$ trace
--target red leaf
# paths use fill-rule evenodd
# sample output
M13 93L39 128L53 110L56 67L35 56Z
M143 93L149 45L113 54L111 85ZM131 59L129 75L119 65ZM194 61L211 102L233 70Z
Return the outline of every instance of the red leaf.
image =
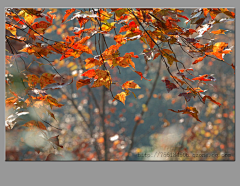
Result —
M178 89L176 85L173 83L172 83L168 80L163 80L161 81L165 82L168 93L169 92L174 89Z
M62 21L62 23L66 20L69 15L77 9L73 8L68 10L65 12L65 13L64 17Z
M210 79L205 78L209 76L206 74L204 75L203 75L199 77L193 78L192 80L206 81L213 81Z
M199 120L198 116L198 112L196 108L194 107L186 107L186 109L185 110L181 110L175 111L171 109L168 110L171 110L173 112L185 114L189 114L193 117L198 121L201 122L201 120Z
M145 80L151 81L153 79L148 80L150 79L146 79L145 76L144 78L142 72L136 71L135 71L140 77L141 75L141 81L143 77Z
M211 101L216 104L220 107L221 105L222 104L214 100L209 96L205 95L202 100L205 104L206 98L207 98Z
M180 14L177 14L177 16L183 18L187 20L189 20L189 18Z
M191 68L187 68L189 69L184 69L178 70L182 73L185 71L195 71Z
M94 69L90 69L92 70L89 70L83 73L81 76L85 76L91 78L95 77L96 75L96 73Z
M202 61L206 56L206 55L202 57L200 57L191 64L196 64Z
M84 79L86 80L81 79L77 81L76 84L77 90L83 86L87 85L91 83L91 80L90 82L91 79Z

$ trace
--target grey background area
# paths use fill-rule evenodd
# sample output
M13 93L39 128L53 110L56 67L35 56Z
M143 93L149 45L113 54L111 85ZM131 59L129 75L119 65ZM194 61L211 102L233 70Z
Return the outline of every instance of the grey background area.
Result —
M2 89L1 94L1 122L2 126L1 135L1 150L0 157L1 163L0 167L1 171L0 177L1 185L7 185L11 186L18 185L93 185L97 184L100 185L161 185L163 184L172 185L226 185L237 183L239 178L239 150L238 145L239 135L239 130L238 123L240 114L236 114L236 162L62 162L5 162L5 151L4 146L5 142L4 129L4 69L4 46L5 48L4 36L5 32L4 27L4 8L7 7L140 7L172 7L177 8L184 7L188 8L201 7L235 7L236 17L236 32L238 34L239 26L238 14L239 6L239 2L235 0L221 1L223 0L215 1L204 0L198 1L175 0L163 1L152 0L142 1L131 1L127 0L115 1L105 0L75 1L71 0L63 1L51 1L47 0L35 1L29 1L25 0L17 1L10 0L8 1L1 1L1 37L1 56L2 60L0 69L2 78L0 79ZM238 112L239 104L239 96L238 98L239 88L238 82L239 76L239 68L236 71L236 106ZM239 37L236 33L236 42L235 50L238 50ZM239 58L239 53L236 51L236 63Z

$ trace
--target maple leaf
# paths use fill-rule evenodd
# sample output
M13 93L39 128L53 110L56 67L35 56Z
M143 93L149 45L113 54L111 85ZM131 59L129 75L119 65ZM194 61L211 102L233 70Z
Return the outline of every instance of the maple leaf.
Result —
M189 69L181 69L179 70L181 73L185 71L195 71L191 68L187 68Z
M96 74L95 79L96 79L93 84L92 87L92 88L99 87L104 85L105 87L109 89L112 82L111 80L110 73L106 70L101 70L97 69L95 72Z
M51 12L47 12L47 16L45 16L46 20L51 24L53 23L53 19L57 18L56 17L56 15L52 15Z
M225 49L228 45L228 43L222 42L217 42L219 43L215 43L212 50L214 51L207 53L206 54L214 55L218 58L222 60L224 60L223 58L225 54L227 54L231 52L233 50L229 49Z
M118 93L114 98L113 101L117 100L121 101L125 106L126 95L127 96L126 92L120 92L122 93Z
M96 75L95 69L91 69L87 71L82 74L81 76L85 76L91 78L95 77Z
M33 74L29 74L31 75L27 75L28 80L27 83L28 81L28 85L30 88L34 88L37 84L39 81L39 77Z
M129 88L134 89L140 89L141 87L137 84L134 82L133 81L135 80L130 80L126 82L122 85L122 88L129 89Z
M46 86L53 83L57 83L56 82L54 79L55 75L53 74L47 73L43 73L40 78L39 80L40 84L40 85L42 89Z
M199 120L198 116L198 112L196 108L194 107L186 107L186 109L182 110L175 111L171 109L168 109L173 112L185 114L189 114L193 117L198 121L201 122L201 120Z
M60 89L72 83L73 81L73 77L71 81L72 82L68 82L64 83L64 80L68 78L66 78L63 80L62 81L62 76L61 78L60 83L56 83L50 84L44 87L42 90L55 89ZM56 81L57 81L57 79L55 75L53 80Z
M225 34L225 32L229 31L227 30L220 29L218 30L210 32L214 34L216 35L223 34Z
M205 95L202 100L205 104L206 98L207 98L211 101L216 104L220 107L221 105L222 104L218 102L213 99L209 96Z
M207 78L209 75L206 74L192 79L193 80L206 81L212 81L212 80Z
M34 130L35 126L36 127L42 130L47 130L46 126L41 122L39 121L32 120L28 122L23 125L24 126L29 128L29 130Z
M77 81L76 84L77 90L83 86L87 85L91 83L91 80L90 82L91 79L83 79L85 80L81 79Z
M53 107L51 106L62 107L63 105L58 103L56 99L48 95L46 97L46 101L49 103L51 108Z
M126 38L124 38L126 37L120 34L119 35L115 35L114 38L114 39L117 43L124 44L127 42Z
M23 17L25 21L28 25L32 25L32 24L36 18L37 18L39 17L33 14L28 11L24 10L22 10L17 14L22 17Z
M67 19L70 14L76 10L75 8L72 8L68 10L67 9L64 16L62 20L62 23Z
M141 81L142 79L143 78L148 81L151 81L153 79L148 80L150 79L146 79L145 76L144 78L142 72L138 71L134 71L141 77Z
M39 21L41 22L36 22L30 27L33 29L29 29L28 34L29 34L31 38L35 40L36 38L36 36L40 36L44 34L46 29L50 26L51 26L51 24L44 21Z
M192 64L196 64L202 61L206 56L206 55L202 57L200 57L193 62Z
M191 92L187 93L181 93L177 96L183 96L188 103L191 99L192 95L192 93Z
M170 66L172 65L174 61L178 62L178 60L174 57L171 55L169 54L173 53L171 50L167 49L163 49L162 51L161 49L161 53L166 59L167 57L168 63Z
M170 82L170 81L166 79L167 80L162 80L162 82L165 82L168 93L169 92L174 89L178 89L178 88L175 84Z
M86 62L85 69L87 69L91 68L95 66L100 66L104 63L100 62L101 61L94 58L88 58L84 61Z
M186 84L186 82L182 80L175 76L171 76L172 78L178 81L181 85Z

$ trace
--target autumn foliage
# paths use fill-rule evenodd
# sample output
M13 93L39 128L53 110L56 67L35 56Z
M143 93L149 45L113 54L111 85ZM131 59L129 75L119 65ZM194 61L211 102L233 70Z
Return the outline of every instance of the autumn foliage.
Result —
M90 137L95 139L90 143L81 141L82 149L75 149L74 153L79 159L92 160L110 160L109 146L115 149L112 156L114 160L121 160L128 159L132 152L134 135L135 131L139 124L144 123L143 116L149 109L149 102L151 97L162 99L161 95L153 94L158 78L162 78L161 85L165 87L167 93L174 92L175 96L185 101L185 108L169 108L167 113L175 117L179 114L184 114L198 122L202 121L197 108L189 105L192 100L206 104L210 102L220 107L222 103L207 94L205 90L213 83L218 80L211 74L196 75L198 70L194 67L208 59L225 64L225 68L230 68L235 73L235 66L224 59L225 55L231 54L233 46L229 46L228 42L215 40L215 36L228 33L228 30L219 29L214 30L215 26L233 21L235 17L235 13L225 8L199 8L194 10L189 18L182 9L168 8L133 8L85 9L73 8L66 10L62 17L58 18L57 9L27 8L9 8L5 10L6 48L5 62L6 66L6 97L5 102L7 111L17 115L12 125L5 125L8 131L14 130L15 126L21 127L37 135L42 135L46 143L51 144L54 149L64 148L59 141L61 134L51 137L46 133L49 128L60 131L61 128L54 126L49 122L43 119L46 114L56 121L55 109L66 107L61 103L65 98L73 104L83 123L88 128ZM131 138L132 142L127 143L128 150L122 151L118 147L126 143L115 134L115 138L108 140L109 136L106 127L109 122L110 115L106 115L104 103L99 105L93 93L94 88L101 93L99 87L111 96L111 103L117 101L124 105L133 105L128 99L132 96L137 99L141 97L136 95L137 91L141 88L143 83L151 84L152 88L148 93L148 99L142 107L142 112L134 117L135 124ZM92 97L94 104L89 105L90 110L95 106L100 117L99 121L102 132L102 136L94 137L93 125L91 127L91 114L84 115L78 107L71 96L61 91L74 87L77 91L84 90L88 91L87 95ZM140 54L129 51L120 54L120 50L133 41L139 41L140 44L145 46ZM33 112L37 117L28 121L21 120L22 124L18 124L19 111L24 112ZM149 62L156 60L157 75L155 79L148 78ZM118 75L127 70L131 70L133 76L138 78L122 82ZM191 66L181 59L174 50L180 50L190 58ZM64 160L63 156L50 153L44 160L50 161L57 160ZM55 30L61 36L61 40L55 40L46 35ZM146 68L141 70L137 61L143 55ZM24 45L20 50L16 50L13 42ZM95 152L89 155L90 144L94 146ZM16 92L15 86L21 86L24 91ZM44 151L40 147L34 146L36 152ZM116 107L111 107L109 113L115 113ZM56 18L60 20L59 29L55 23ZM31 56L33 60L28 63L24 61ZM16 72L11 71L10 66L15 66ZM62 72L63 67L68 68L69 72ZM61 98L54 92L62 92ZM159 73L164 67L165 75ZM165 127L171 125L166 119ZM11 122L8 115L5 122ZM43 68L47 66L51 70L47 71ZM211 34L211 39L204 38ZM142 84L135 81L142 80ZM112 44L108 45L110 38ZM18 65L20 60L23 65ZM70 24L74 25L67 29ZM19 79L17 84L15 78Z

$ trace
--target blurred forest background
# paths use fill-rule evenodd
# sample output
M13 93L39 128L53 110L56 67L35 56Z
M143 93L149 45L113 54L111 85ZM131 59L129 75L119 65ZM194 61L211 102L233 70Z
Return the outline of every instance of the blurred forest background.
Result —
M166 68L162 65L155 90L151 93L159 62L159 58L146 64L143 54L141 58L132 59L136 65L136 70L144 72L144 77L153 81L141 80L136 73L132 73L130 69L120 69L120 75L117 68L113 70L114 76L123 83L127 80L133 80L142 88L134 90L137 100L133 95L129 95L125 105L113 100L111 93L103 88L89 88L85 86L77 90L75 82L59 90L48 90L48 93L58 98L58 102L65 105L61 108L55 108L54 113L56 120L45 114L44 119L56 127L63 129L60 131L48 125L49 136L59 135L59 143L64 147L55 149L48 143L43 143L40 136L34 136L29 132L24 131L7 117L14 113L11 109L5 111L6 118L5 127L11 126L17 130L6 130L6 161L31 160L46 160L48 153L59 154L60 160L75 160L73 161L103 159L104 143L100 110L105 107L105 121L108 140L108 160L124 160L128 154L129 144L135 123L138 123L134 138L134 144L128 160L153 160L157 161L186 160L235 160L235 75L232 68L221 62L207 57L201 62L194 65L194 75L213 74L217 81L210 83L207 89L207 94L222 104L221 108L209 101L204 105L196 98L192 99L188 104L197 108L199 112L200 123L190 116L174 113L167 109L177 110L185 107L185 101L179 96L180 90L176 89L168 93L164 83L160 79L166 76L170 78ZM91 55L84 54L78 59L69 58L59 61L60 55L53 55L49 57L60 74L75 76L74 80L82 78L84 60ZM73 35L73 27L79 27L78 22L74 20L61 24L62 19L67 9L58 9L53 13L57 15L53 25L47 29L45 37L58 41L69 35ZM229 31L224 35L213 35L217 40L226 42L231 46L235 46L235 28L234 21L215 25L211 30L224 29ZM51 66L41 59L37 59L33 56L24 59L28 66L28 70L40 74L45 72L56 73ZM133 52L138 55L149 46L136 40L129 42L120 48L120 53ZM15 82L19 82L16 86L14 91L20 94L25 90L20 80L15 65L10 67L6 66L10 74L13 74ZM191 58L178 47L172 47L176 54L184 63L186 67L190 67L194 59ZM33 111L26 115L23 114L18 122L23 122L37 118ZM235 52L234 48L232 54L224 56L226 62L235 64ZM114 44L114 33L106 35L108 46ZM174 157L176 152L187 153L190 157ZM209 157L203 156L193 158L193 154L213 154L218 155ZM18 59L18 68L22 71L26 68L22 61ZM16 42L12 44L18 51L24 47ZM193 9L184 9L185 15L189 17ZM190 24L186 25L183 20L178 26L189 28ZM94 40L87 45L94 51ZM40 143L38 151L34 145L34 141ZM212 39L210 34L206 34L204 39ZM118 92L112 88L114 95ZM9 50L7 44L5 48Z

